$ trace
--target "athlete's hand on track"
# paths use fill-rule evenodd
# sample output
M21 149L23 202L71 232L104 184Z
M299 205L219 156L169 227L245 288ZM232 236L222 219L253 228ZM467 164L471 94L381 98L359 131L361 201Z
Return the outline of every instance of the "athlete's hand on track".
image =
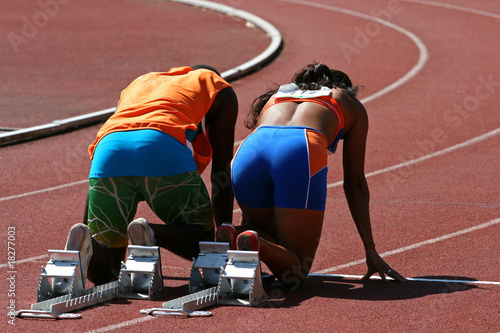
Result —
M366 254L366 262L368 267L368 271L362 278L362 280L368 280L374 273L378 273L384 282L388 282L385 276L386 275L392 278L397 281L402 282L406 280L403 276L393 269L380 257L376 251L368 251Z

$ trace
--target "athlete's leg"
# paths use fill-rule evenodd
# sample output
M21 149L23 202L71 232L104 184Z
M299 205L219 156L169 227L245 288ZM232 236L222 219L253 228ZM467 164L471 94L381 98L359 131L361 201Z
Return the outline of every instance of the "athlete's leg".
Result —
M291 288L298 288L307 277L312 265L320 239L321 235L324 215L324 211L299 209L282 208L276 207L275 209L277 230L279 235L279 243L291 259L287 263L279 262L280 256L277 256L278 251L269 254L270 258L267 260L272 260L272 264L275 268L276 274L284 284Z
M134 187L136 181L134 177L115 177L113 178L94 178L89 180L88 218L87 223L92 232L93 239L92 243L93 247L93 254L89 264L88 279L97 285L112 281L117 279L121 266L121 262L125 260L126 249L128 245L127 226L129 222L133 220L136 212L138 203L142 197Z
M157 224L149 223L155 234L156 245L166 249L183 258L189 260L197 257L199 253L199 241L214 241L214 230L206 231L202 227L195 225L173 225Z
M255 231L259 232L258 227L270 234L275 241L265 235L261 235L260 255L262 260L282 283L293 288L299 287L306 278L312 264L320 238L324 214L324 206L326 199L326 182L327 168L326 141L322 134L311 129L299 128L278 127L274 128L260 128L243 143L233 162L233 185L236 198L242 210L244 228L249 229L255 225Z
M275 218L274 211L274 207L268 208L259 208L261 209L252 208L239 204L242 211L242 215L240 225L235 227L238 234L244 231L249 230L253 230L258 232L260 237L270 242L276 243L276 235L277 235Z
M99 243L93 239L92 241L93 253L89 263L88 275L88 279L96 285L98 285L117 280L118 278L121 266L121 262L124 261L127 247L111 248L105 245Z
M323 211L284 208L256 209L240 205L246 224L236 228L239 233L245 230L256 230L259 234L261 243L260 251L261 259L278 279L285 285L291 288L298 288L307 277L311 267L320 239L324 214Z
M148 205L166 225L149 223L155 234L156 244L184 258L191 260L199 254L199 241L214 241L214 225L211 202L206 187L197 171L192 171L173 176L161 177L145 177L141 186L141 190Z

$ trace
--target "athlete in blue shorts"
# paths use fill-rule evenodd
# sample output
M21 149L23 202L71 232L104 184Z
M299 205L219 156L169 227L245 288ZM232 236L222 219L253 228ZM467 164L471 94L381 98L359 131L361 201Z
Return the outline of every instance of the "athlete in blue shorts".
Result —
M365 279L378 272L385 281L385 273L401 282L405 279L387 264L377 253L372 235L369 211L369 192L364 172L364 165L368 120L365 108L356 98L358 87L354 87L347 75L339 71L331 70L324 64L314 62L295 74L292 83L284 85L261 96L254 101L246 123L247 127L253 131L242 143L233 159L232 178L234 193L242 212L241 226L237 226L234 234L217 232L217 239L236 239L235 244L239 250L260 250L261 259L282 283L292 288L300 286L309 273L320 239L325 209L327 186L327 152L334 152L339 141L343 139L344 189L351 213L365 248L368 270Z

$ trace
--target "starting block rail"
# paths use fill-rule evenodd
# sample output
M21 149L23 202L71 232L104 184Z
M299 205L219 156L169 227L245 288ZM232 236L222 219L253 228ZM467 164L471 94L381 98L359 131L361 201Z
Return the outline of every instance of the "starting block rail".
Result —
M91 306L117 298L118 298L118 280L107 284L97 286L75 294L70 294L54 298L33 304L30 310L21 310L16 313L16 316L21 317L42 318L71 319L80 318L81 314L71 314L65 313L77 310L82 308Z
M198 311L200 310L217 304L217 287L214 287L194 293L175 299L163 303L162 308L143 309L139 312L143 314L159 316L177 316L182 315L187 317L192 316L209 316L213 314L209 311Z

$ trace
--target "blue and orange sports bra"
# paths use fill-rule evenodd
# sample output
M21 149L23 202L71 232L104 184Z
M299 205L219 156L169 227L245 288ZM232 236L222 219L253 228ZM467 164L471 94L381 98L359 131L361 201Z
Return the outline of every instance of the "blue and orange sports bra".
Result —
M344 116L342 110L335 99L332 96L331 88L326 87L322 87L318 90L300 90L298 86L294 83L290 83L285 85L281 85L276 94L272 96L264 107L262 112L265 112L269 107L282 102L314 102L325 106L334 112L339 122L339 126L333 140L328 146L327 148L330 152L335 153L338 143L344 132L345 126Z

